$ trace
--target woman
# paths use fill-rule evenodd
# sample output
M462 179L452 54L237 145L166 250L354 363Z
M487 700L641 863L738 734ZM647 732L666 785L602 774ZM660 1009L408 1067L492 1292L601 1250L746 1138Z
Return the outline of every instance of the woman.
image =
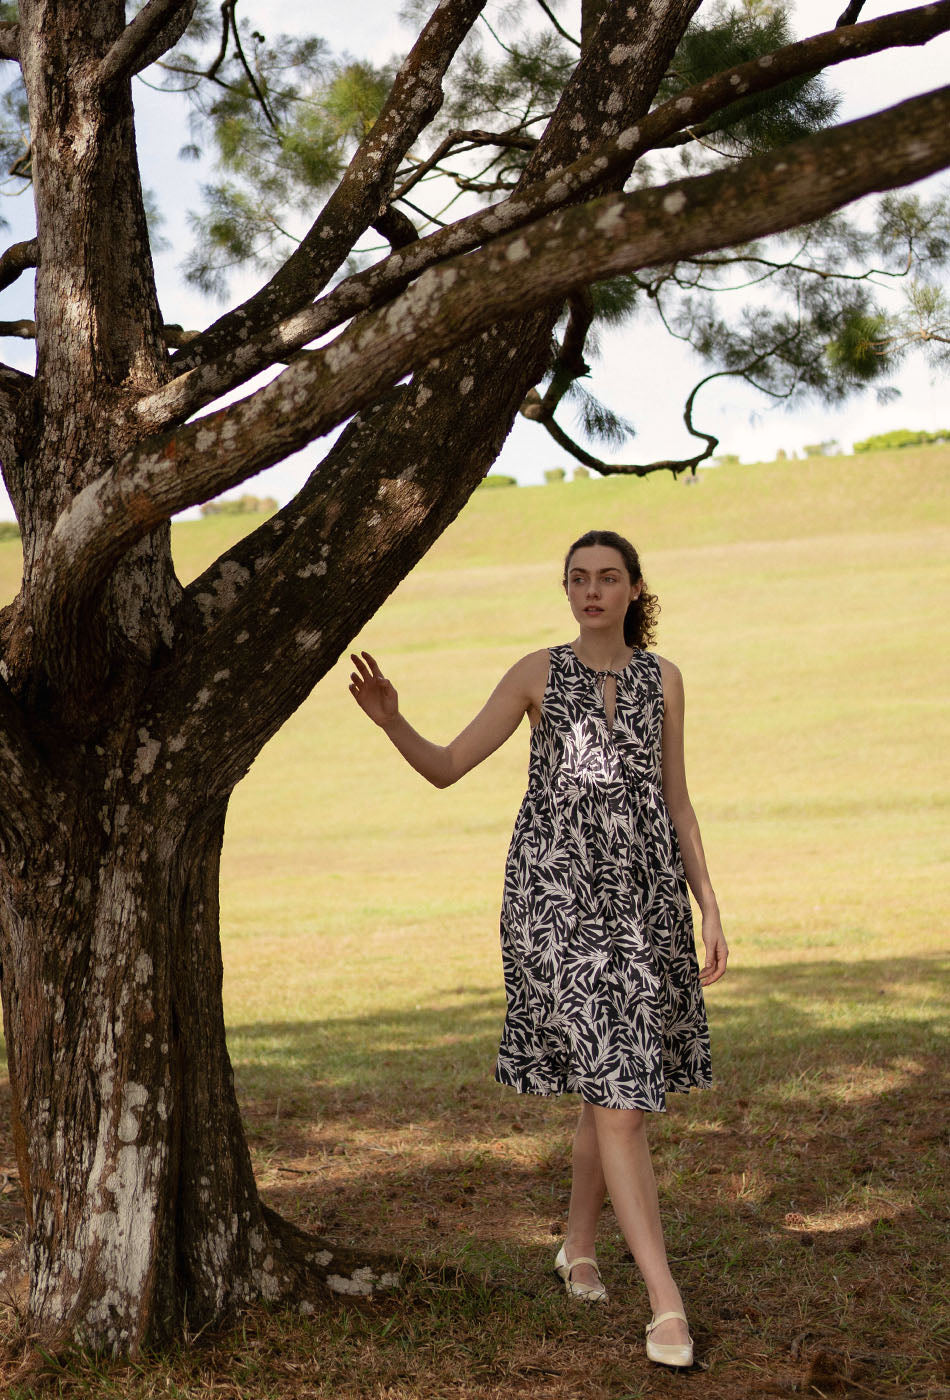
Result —
M439 788L453 783L503 744L527 714L532 728L529 786L517 819L506 868L502 921L502 951L508 1006L495 1077L523 1093L577 1092L584 1101L574 1139L572 1188L566 1237L554 1264L570 1295L592 1302L607 1300L594 1254L597 1223L608 1190L619 1224L647 1285L653 1312L646 1343L649 1359L671 1366L692 1365L693 1349L680 1295L668 1266L645 1127L646 1113L665 1110L665 1094L710 1084L709 1048L702 991L726 972L727 948L685 777L683 745L684 698L681 674L672 663L645 649L653 639L658 601L647 591L635 549L611 531L590 531L572 545L565 561L564 586L579 632L573 643L533 652L508 670L476 718L447 746L432 744L401 716L396 692L369 653L352 657L351 693L414 769ZM701 910L705 965L698 969L687 882Z

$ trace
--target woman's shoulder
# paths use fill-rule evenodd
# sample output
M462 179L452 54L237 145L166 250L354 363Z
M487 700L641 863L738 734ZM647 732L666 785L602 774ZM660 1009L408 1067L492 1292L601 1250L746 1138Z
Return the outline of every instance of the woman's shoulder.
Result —
M552 654L557 648L543 648L525 655L510 668L508 675L516 678L520 681L535 682L541 679L542 685L546 682L551 662Z
M670 660L655 653L651 653L658 665L663 694L665 708L668 712L671 706L678 711L682 711L684 700L684 694L682 674L678 666Z
M551 660L551 651L547 647L525 655L510 668L501 681L499 689L517 697L531 717L539 714L542 701L547 686Z
M664 683L670 682L682 686L682 674L678 666L666 657L661 656L657 653L650 652L649 655L653 656L659 667Z

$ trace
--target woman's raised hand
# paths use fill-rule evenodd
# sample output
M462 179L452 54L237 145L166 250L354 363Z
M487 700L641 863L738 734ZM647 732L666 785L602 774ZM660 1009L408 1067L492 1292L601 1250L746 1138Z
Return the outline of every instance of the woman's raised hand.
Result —
M360 655L350 654L355 669L351 674L350 691L362 709L377 725L384 726L398 715L398 695L392 684L382 675L377 662L371 654L365 651Z

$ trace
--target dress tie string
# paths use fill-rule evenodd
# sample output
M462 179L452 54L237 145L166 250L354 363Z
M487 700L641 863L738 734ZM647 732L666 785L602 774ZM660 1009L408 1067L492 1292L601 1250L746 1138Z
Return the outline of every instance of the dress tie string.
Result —
M595 671L595 684L599 692L602 701L604 700L606 681L608 676L613 677L616 682L620 680L622 673L609 669Z

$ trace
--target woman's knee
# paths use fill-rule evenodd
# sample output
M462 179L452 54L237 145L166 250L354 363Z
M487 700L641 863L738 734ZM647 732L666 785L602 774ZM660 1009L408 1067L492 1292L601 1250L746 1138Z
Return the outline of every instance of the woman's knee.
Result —
M587 1105L591 1112L594 1125L599 1137L605 1135L611 1137L636 1137L645 1133L647 1116L642 1109L617 1109L604 1107L597 1105Z

